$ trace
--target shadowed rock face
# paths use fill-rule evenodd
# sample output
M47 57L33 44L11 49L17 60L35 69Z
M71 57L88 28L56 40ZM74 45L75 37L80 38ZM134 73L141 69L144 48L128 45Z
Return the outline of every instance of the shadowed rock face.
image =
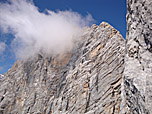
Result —
M41 55L38 55L26 61L17 61L8 72L3 75L0 75L0 114L119 114L150 114L152 111L152 60L152 18L151 14L152 10L152 0L128 0L127 5L127 34L126 41L122 37L118 31L108 24L104 22L98 26L93 24L91 28L84 28L84 31L80 41L76 41L72 49L66 53L46 58Z
M0 81L0 114L10 114L8 113L16 114L56 114L79 114L108 113L106 114L118 113L120 112L121 96L121 83L123 70L124 60L124 40L118 31L108 24L104 22L98 26L94 25L90 28L85 28L84 33L80 41L75 43L75 45L72 50L67 53L63 55L59 55L49 58L45 58L39 55L31 60L25 62L21 61L17 61L12 67L5 75Z
M125 65L124 76L124 92L121 93L124 93L123 107L122 112L127 114L131 113L136 114L144 114L151 113L152 111L152 0L128 0L127 3L127 26L126 47Z

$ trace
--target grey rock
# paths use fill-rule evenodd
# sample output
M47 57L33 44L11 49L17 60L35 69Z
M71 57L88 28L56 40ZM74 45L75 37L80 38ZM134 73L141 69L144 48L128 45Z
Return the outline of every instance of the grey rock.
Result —
M152 111L152 43L152 18L151 14L152 8L152 0L127 0L127 33L126 42L119 32L106 22L103 22L98 26L94 24L91 28L87 27L83 29L83 34L80 41L75 41L75 44L71 50L66 53L47 57L39 54L25 61L20 60L15 62L11 69L3 75L0 75L0 114L120 114L150 114Z
M126 113L126 114L130 113L137 114L148 114L152 112L152 65L151 67L152 61L152 31L151 27L152 23L152 1L150 0L127 0L127 27L126 44L125 65L122 87L122 100L123 98L121 110L123 114Z
M107 23L104 22L99 25L101 26L94 25L90 28L85 28L84 33L80 41L76 41L74 46L72 50L62 55L53 56L49 58L46 58L41 55L36 55L33 59L26 61L17 61L12 67L5 75L4 78L0 78L0 100L0 113L3 114L43 114L80 114L87 113L85 114L97 113L119 113L120 109L121 99L121 84L124 62L124 57L125 41L120 34L120 33Z

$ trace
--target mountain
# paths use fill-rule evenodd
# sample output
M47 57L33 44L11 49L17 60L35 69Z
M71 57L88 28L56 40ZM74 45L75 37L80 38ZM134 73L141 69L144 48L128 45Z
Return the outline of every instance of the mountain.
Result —
M80 41L75 43L75 45L71 51L66 53L63 55L58 55L50 58L46 58L41 55L39 55L31 60L27 61L17 61L12 67L5 75L5 76L1 81L1 85L0 85L2 98L1 103L1 110L4 109L3 114L11 113L21 113L26 114L28 113L33 114L44 113L48 114L52 113L59 114L67 113L72 114L89 112L87 113L93 113L93 109L95 113L101 112L110 113L115 112L115 113L119 112L120 108L121 99L120 95L121 91L121 82L124 65L124 47L125 41L120 34L120 33L107 23L104 22L99 25L101 26L94 25L90 28L85 28L84 33Z
M103 22L98 26L94 24L91 28L87 27L83 29L83 34L80 41L75 41L75 44L72 49L65 53L48 57L38 54L29 60L23 61L19 60L15 62L11 69L0 78L0 114L119 114L150 114L152 111L152 96L151 98L152 90L152 38L151 40L152 32L151 33L152 25L152 18L151 14L152 8L152 1L148 0L127 0L127 35L125 40L117 30L107 23Z
M150 114L151 112L152 114L152 1L150 0L138 0L140 1L134 0L128 0L127 5L127 25L126 44L125 65L124 74L123 72L124 94L124 99L123 103L124 105L124 109L123 111L127 113L147 114L148 113L146 109L148 109Z

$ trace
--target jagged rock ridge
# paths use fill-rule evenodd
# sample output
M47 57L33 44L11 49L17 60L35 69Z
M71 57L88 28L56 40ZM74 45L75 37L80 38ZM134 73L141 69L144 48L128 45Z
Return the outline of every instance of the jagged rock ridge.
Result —
M91 28L85 28L81 40L76 42L73 48L67 53L46 58L42 55L38 55L30 60L26 61L17 61L8 72L1 76L0 81L0 114L119 114L150 114L152 111L152 97L151 99L152 89L152 39L151 41L152 33L152 18L151 14L152 8L152 1L148 0L127 0L127 33L126 42L119 32L107 23L103 22L98 26L93 24Z
M54 57L44 58L40 55L32 60L24 62L20 61L17 61L10 70L6 73L4 78L1 80L1 99L0 108L1 113L5 114L9 113L36 114L40 113L41 114L61 114L65 113L70 114L80 114L84 113L88 114L95 113L119 113L120 109L121 97L121 82L123 70L124 60L124 40L118 31L108 24L104 22L98 26L94 25L90 28L84 29L84 33L81 42L76 43L72 50L64 55L58 55Z

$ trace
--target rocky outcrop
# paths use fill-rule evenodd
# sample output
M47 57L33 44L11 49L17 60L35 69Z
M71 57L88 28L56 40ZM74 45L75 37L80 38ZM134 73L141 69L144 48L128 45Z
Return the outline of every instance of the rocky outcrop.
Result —
M41 55L39 55L33 59L28 61L17 61L9 71L5 75L0 81L0 114L10 114L8 113L16 114L56 114L89 114L108 113L106 114L118 113L120 112L121 96L121 86L122 76L124 68L124 40L118 31L108 24L104 22L98 26L94 25L90 28L85 28L84 33L80 41L75 43L75 45L72 50L63 55L58 55L53 57L45 58Z
M17 61L8 72L3 75L0 75L0 114L120 114L150 114L152 111L152 43L152 18L151 14L152 10L152 1L148 0L128 0L127 5L127 33L126 42L119 32L107 23L103 22L98 26L93 24L91 28L87 27L83 29L83 34L81 37L81 41L75 41L73 48L66 53L58 55L53 55L50 57L45 57L39 54L27 61Z
M123 105L122 114L126 113L127 114L131 113L136 114L144 114L151 113L152 111L152 1L150 0L128 0L127 3L127 26L126 47L125 66L124 75L123 84L122 84L124 87L122 92L124 96L122 104Z

